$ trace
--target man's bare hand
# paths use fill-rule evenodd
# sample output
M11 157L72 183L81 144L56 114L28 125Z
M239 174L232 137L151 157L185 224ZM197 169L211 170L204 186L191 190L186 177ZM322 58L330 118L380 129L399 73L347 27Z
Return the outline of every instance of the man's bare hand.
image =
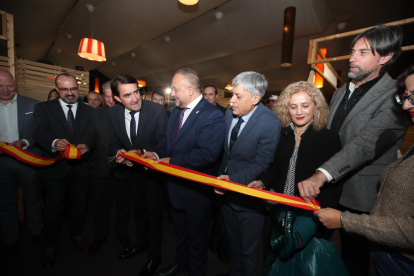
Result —
M220 188L215 187L214 190L216 194L223 195L225 194L227 190ZM216 178L222 180L226 180L228 181L230 180L228 175L221 175Z
M314 211L314 215L320 220L323 225L329 229L333 229L342 228L341 222L340 217L341 219L341 211L335 209L329 208L325 208L317 211Z
M89 150L86 144L78 144L76 147L77 149L81 151L81 155L82 155L88 152Z
M122 157L118 157L114 160L118 163L123 164L125 160L126 159ZM122 149L118 151L118 155L120 153L125 153L127 152L123 149Z
M20 148L22 148L28 145L26 143L24 140L16 140L9 144L11 146L16 146Z
M170 159L171 158L164 158L154 161L154 163L164 162L165 163L169 163Z
M61 152L66 150L66 145L69 144L71 144L65 139L60 139L56 141L54 146L57 151L61 151Z
M152 152L148 151L141 156L143 158L151 159L156 160L157 160L157 156Z
M304 181L298 183L298 187L300 194L300 195L307 203L311 204L311 203L310 199L314 199L319 195L320 191L320 189L328 179L327 178L322 172L318 171L313 175L313 176Z
M256 180L258 181L253 181L248 184L247 187L260 189L264 189L264 183L260 180Z

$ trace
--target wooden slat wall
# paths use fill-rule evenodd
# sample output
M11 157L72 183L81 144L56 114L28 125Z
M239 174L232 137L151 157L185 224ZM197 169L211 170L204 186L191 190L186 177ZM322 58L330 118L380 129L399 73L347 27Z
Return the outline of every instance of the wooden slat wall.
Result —
M78 80L80 92L80 96L86 96L89 91L89 71L81 71L65 68L59 66L49 65L45 64L22 59L17 59L16 74L17 92L22 95L42 101L45 101L49 92L55 87L54 80L55 76L61 73L66 72L75 76Z
M0 68L4 69L8 71L9 71L9 59L8 57L0 56Z

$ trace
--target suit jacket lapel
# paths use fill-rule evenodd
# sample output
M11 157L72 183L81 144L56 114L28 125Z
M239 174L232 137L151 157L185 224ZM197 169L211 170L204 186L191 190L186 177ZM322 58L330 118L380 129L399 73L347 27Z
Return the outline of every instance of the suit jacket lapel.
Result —
M228 156L229 154L229 138L228 140L231 125L232 123L233 116L232 112L227 113L226 111L226 119L225 117L226 123L226 133L224 143L224 149L226 152Z
M203 107L206 100L203 97L200 101L194 108L191 112L189 116L184 123L181 128L176 137L172 146L170 147L173 147L182 135L186 130L191 123L199 116L199 114Z
M56 100L51 101L52 108L53 110L53 114L56 114L57 117L65 127L65 128L69 134L71 134L68 123L66 118L66 114L64 112L59 100L56 99Z
M116 118L116 123L117 125L115 126L121 134L123 139L122 144L127 145L131 145L131 148L135 147L132 144L130 139L128 136L125 121L125 108L123 105L119 105L120 108L118 108Z
M345 89L339 89L334 93L338 93L339 94L335 97L337 98L335 102L330 105L329 112L330 116L328 118L327 126L328 130L330 128L335 114L338 108L340 103L345 95L346 94L346 86L344 86Z
M85 107L83 103L79 102L78 103L77 109L76 111L75 122L73 130L73 133L75 133L76 129L83 117L84 111L85 111Z
M19 134L21 134L23 129L24 121L25 117L26 105L22 100L22 98L21 97L19 101L19 95L17 99L18 104L18 108L17 112L18 116L18 128ZM20 140L20 137L19 138Z
M139 115L138 129L137 134L136 143L137 144L133 145L135 149L139 144L140 146L140 140L143 135L143 134L145 131L145 126L148 119L147 105L143 99L141 105L142 103L141 109Z

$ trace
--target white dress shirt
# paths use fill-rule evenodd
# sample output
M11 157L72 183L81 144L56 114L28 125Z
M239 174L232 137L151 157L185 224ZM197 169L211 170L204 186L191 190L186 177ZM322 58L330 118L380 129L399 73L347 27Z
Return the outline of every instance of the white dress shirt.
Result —
M201 100L204 97L201 95L198 97L189 104L188 104L186 108L187 108L184 113L183 121L181 126L183 126L185 122L191 113L192 111Z
M128 137L132 144L130 133L130 126L131 120L132 118L130 113L131 111L126 108L125 109L125 124L126 130ZM135 125L137 133L138 133L138 129L139 119L140 112L139 111L134 114L135 122L136 125Z
M73 104L69 104L65 102L60 98L59 97L59 102L62 108L65 115L66 120L67 120L67 116L69 109L67 106L67 105L71 105L73 107L71 108L73 115L74 119L76 118L76 114L78 103L79 102L77 102ZM55 144L56 141L60 139L55 139L52 143L52 152L54 152L56 151Z

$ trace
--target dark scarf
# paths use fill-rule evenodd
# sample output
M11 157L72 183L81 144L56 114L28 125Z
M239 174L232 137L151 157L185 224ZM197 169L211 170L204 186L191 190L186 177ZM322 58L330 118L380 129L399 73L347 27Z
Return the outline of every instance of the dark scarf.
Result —
M351 80L347 83L346 88L346 93L343 98L334 116L330 129L336 133L338 133L343 123L348 115L354 107L371 88L385 75L381 74L380 76L363 84L354 90L352 95L349 87ZM350 93L351 97L349 98Z

